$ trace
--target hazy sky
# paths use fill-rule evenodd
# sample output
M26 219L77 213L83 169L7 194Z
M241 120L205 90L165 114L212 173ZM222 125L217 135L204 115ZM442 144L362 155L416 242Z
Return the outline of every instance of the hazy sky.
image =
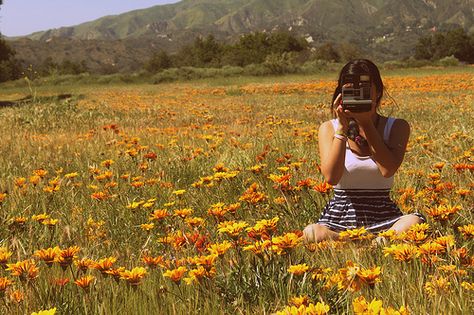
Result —
M63 26L69 26L78 24L96 19L106 15L113 15L137 9L147 8L152 6L179 2L179 0L71 0L4 0L3 4L0 8L0 31L3 35L10 36L26 35L35 32Z

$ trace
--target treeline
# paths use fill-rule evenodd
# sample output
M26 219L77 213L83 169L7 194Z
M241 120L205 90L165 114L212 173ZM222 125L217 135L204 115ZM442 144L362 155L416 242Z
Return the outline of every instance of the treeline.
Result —
M210 35L205 38L196 38L192 44L184 46L175 54L169 54L164 51L157 51L145 65L145 69L152 74L170 68L192 67L199 68L244 67L252 65L263 65L268 72L275 74L286 72L290 72L308 61L321 60L331 62L342 62L362 56L358 47L347 42L337 44L330 42L314 47L305 38L292 35L287 32L276 32L272 33L256 32L242 35L235 44L227 44L216 40L214 36Z
M438 60L451 55L460 61L468 63L474 63L474 33L470 34L466 33L463 29L459 28L443 32L436 32L429 36L420 38L415 48L415 58L421 60Z
M137 65L139 76L149 74L158 76L157 81L164 80L173 80L175 76L192 78L198 72L204 75L212 75L213 71L222 69L231 74L256 75L261 75L291 73L311 73L322 69L325 63L342 63L351 59L368 56L355 45L347 42L338 43L328 42L320 44L310 43L303 37L296 36L288 32L256 32L243 35L234 43L230 44L219 41L212 35L197 38L190 44L182 46L176 53L171 54L164 51L157 51L150 58ZM454 29L449 31L439 32L420 38L415 48L414 57L404 60L386 62L389 67L404 67L421 66L436 62L442 65L454 65L459 62L474 63L474 34L468 34L462 29ZM106 64L99 69L93 68L84 61L79 61L66 60L58 61L49 56L38 64L32 66L23 64L15 58L15 53L4 40L0 38L0 82L17 79L23 76L31 78L59 75L74 75L83 73L98 74L113 74L121 71L116 67Z

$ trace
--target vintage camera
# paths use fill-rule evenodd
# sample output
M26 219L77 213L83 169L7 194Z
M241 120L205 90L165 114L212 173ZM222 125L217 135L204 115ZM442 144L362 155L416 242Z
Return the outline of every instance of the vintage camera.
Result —
M343 76L342 99L342 107L344 110L348 110L352 112L366 112L371 110L372 103L371 92L371 83L370 76L366 74L351 74Z

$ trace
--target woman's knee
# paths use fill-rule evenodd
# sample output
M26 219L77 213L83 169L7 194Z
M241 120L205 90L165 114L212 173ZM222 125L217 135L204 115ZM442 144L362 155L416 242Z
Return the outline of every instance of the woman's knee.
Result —
M337 233L331 231L326 227L319 224L311 224L306 227L303 231L303 235L305 243L319 242L323 240L329 239L333 238L331 234L335 234Z
M396 222L391 228L395 230L399 233L406 231L412 227L413 225L420 224L424 222L425 222L422 218L416 215L412 214L407 214L409 215L405 215Z

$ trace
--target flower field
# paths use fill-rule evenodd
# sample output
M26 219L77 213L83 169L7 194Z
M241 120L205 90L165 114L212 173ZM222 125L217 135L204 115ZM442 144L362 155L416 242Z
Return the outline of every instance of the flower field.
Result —
M457 71L429 71L382 74L391 97L385 96L380 113L406 119L412 130L405 160L396 176L392 197L404 212L422 212L429 220L400 235L384 232L386 243L378 243L363 228L341 232L339 241L303 244L301 229L317 220L322 208L332 195L332 187L324 182L319 167L317 136L320 123L332 117L328 108L337 76L289 77L242 82L236 79L155 85L37 86L34 100L19 106L0 108L0 314L29 314L42 311L59 314L252 314L469 314L474 312L474 67ZM0 99L18 99L29 93L17 88L4 88ZM73 98L57 101L52 96L68 91Z

